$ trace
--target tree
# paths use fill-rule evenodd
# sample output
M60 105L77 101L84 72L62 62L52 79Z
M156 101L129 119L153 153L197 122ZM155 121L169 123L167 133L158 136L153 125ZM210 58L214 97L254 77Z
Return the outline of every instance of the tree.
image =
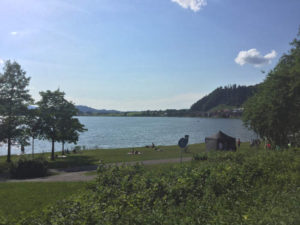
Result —
M7 162L11 162L11 146L13 142L17 141L20 136L22 136L23 130L24 119L28 111L28 107L32 100L28 89L26 89L29 84L30 78L25 77L26 73L17 62L12 62L8 60L5 64L4 69L3 75L0 74L0 114L1 118L0 129L0 137L1 141L7 143L8 147Z
M77 143L79 136L79 132L83 132L86 131L86 130L82 124L81 124L77 118L73 118L78 114L78 111L73 103L66 101L64 101L60 108L60 113L58 122L59 134L59 139L62 144L62 154L64 154L64 146L66 142L71 143Z
M288 144L290 136L294 136L300 132L300 53L300 39L296 39L290 44L293 46L289 53L282 56L275 68L268 74L264 82L260 86L258 92L246 102L243 117L245 125L252 129L262 137L268 139L273 145L284 146ZM300 29L299 31L298 37L300 37Z
M30 136L32 140L31 147L32 145L32 156L34 156L34 141L40 134L42 130L41 129L41 120L39 110L38 108L33 108L29 110L28 115L26 119L26 135Z
M65 143L65 141L76 142L78 139L78 132L83 132L83 125L81 125L77 119L73 118L77 113L75 106L64 98L65 93L58 90L52 92L48 90L49 91L44 92L40 92L42 99L38 103L41 123L41 131L40 136L45 139L51 140L52 144L51 155L51 159L54 160L54 146L55 142L61 142Z

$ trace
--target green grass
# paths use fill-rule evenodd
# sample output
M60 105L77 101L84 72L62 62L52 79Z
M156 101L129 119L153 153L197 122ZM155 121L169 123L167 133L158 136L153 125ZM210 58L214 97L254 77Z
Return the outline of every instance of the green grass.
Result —
M52 204L59 200L66 198L75 193L78 193L85 188L85 182L54 182L46 183L42 182L38 183L27 183L23 182L21 183L0 183L0 216L4 217L9 221L17 220L34 211L39 211L40 209Z
M138 161L159 159L178 158L180 157L180 148L177 146L158 146L163 151L156 151L151 148L142 147L133 149L140 152L143 154L137 155L132 155L128 154L133 148L107 149L85 150L75 154L74 153L68 154L66 158L57 158L53 161L50 160L50 153L35 154L35 158L42 155L48 159L50 168L69 168L90 165L98 165L100 160L105 163L124 162ZM195 154L197 154L205 151L205 143L195 144L189 145L189 149L188 153L183 153L183 157L191 157ZM6 172L9 165L6 161L6 156L0 156L0 173ZM242 143L241 148L237 151L255 151L257 148L250 148L248 143ZM11 159L16 162L21 156L13 155ZM61 155L61 152L56 152L57 155ZM263 150L262 145L258 150Z
M79 166L94 165L98 165L100 160L106 163L121 162L139 161L157 159L180 158L180 148L177 146L160 146L157 147L163 151L155 151L154 149L145 147L137 148L133 149L142 153L143 154L137 155L131 155L127 154L132 150L132 148L115 149L105 149L89 150L81 151L75 154L74 153L68 154L66 158L58 158L53 161L49 160L50 153L36 154L36 156L40 155L44 155L48 159L50 164L50 168L67 168ZM183 157L190 157L194 154L205 151L205 144L194 144L189 146L189 153L183 153ZM0 160L0 172L4 170L6 157L1 155ZM18 160L19 156L14 155L11 160L15 161ZM60 155L62 153L58 152L56 154Z

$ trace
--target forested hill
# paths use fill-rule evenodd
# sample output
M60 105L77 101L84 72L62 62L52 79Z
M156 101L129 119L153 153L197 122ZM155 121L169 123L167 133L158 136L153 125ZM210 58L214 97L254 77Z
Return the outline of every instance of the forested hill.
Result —
M212 92L195 103L191 106L191 110L195 111L199 111L206 112L220 105L232 106L239 107L251 96L252 96L257 89L258 85L250 86L244 86L231 85L223 87L219 87Z

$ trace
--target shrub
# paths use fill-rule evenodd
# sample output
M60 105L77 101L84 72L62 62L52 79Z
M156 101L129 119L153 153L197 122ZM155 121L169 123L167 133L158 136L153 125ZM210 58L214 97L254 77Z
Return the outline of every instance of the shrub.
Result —
M208 157L207 153L200 153L198 154L194 154L193 156L193 160L198 161L204 161L208 159Z
M2 163L0 163L0 174L3 173L7 173L9 169L9 166L10 164L6 162Z
M25 225L52 224L99 224L120 225L161 224L165 225L174 224L178 225L201 224L247 225L270 224L299 224L300 218L299 212L300 208L299 170L300 156L298 152L290 151L283 152L252 152L240 155L217 153L211 162L211 154L208 154L208 162L203 166L198 163L178 165L159 173L146 169L141 165L116 167L101 164L98 169L98 177L94 183L89 184L88 190L46 209L40 214L28 218L21 223Z
M17 162L11 164L10 171L10 175L14 178L20 179L29 178L42 177L47 175L48 169L48 164L47 160L43 157L35 158L33 159L29 157L25 156L20 158Z

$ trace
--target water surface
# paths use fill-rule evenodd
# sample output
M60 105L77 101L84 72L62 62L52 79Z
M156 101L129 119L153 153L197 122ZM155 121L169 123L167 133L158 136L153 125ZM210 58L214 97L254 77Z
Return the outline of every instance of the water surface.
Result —
M88 130L87 132L81 134L77 145L84 146L87 148L113 148L136 147L151 145L152 141L156 145L177 145L179 139L186 134L190 135L189 143L202 143L206 137L216 133L220 130L231 136L242 139L240 141L248 141L256 137L253 133L243 126L242 120L236 119L204 118L185 118L163 117L78 117L81 123L83 123ZM51 151L51 146L50 142L41 140L35 140L35 152L47 152ZM7 155L7 146L5 145L1 147L1 155ZM13 147L12 154L19 154L21 150L17 147ZM27 153L31 153L31 146L27 146L24 151ZM55 144L56 151L61 150L61 144ZM66 148L71 149L75 145L67 143Z

